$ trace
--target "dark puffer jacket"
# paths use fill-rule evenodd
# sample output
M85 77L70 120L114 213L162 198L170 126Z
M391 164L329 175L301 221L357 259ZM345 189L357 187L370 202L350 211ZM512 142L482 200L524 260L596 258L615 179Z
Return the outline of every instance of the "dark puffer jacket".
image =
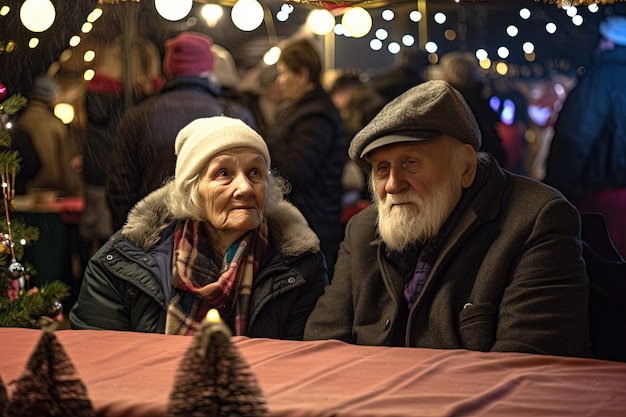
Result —
M102 329L164 333L168 302L172 296L171 281L172 277L173 225L163 201L171 185L167 185L148 196L133 209L124 228L113 236L91 259L86 270L78 301L70 312L70 321L73 329ZM248 336L298 340L302 339L305 322L327 282L325 261L319 247L319 241L302 216L291 204L284 202L267 215L269 231L269 248L266 258L253 282L248 330Z
M250 126L255 127L253 115L244 107L219 98L220 87L207 78L195 77L178 77L168 81L159 94L151 97L131 108L124 114L119 124L117 133L114 137L110 157L110 170L106 179L106 186L113 217L113 231L122 227L131 208L145 196L159 187L174 174L176 158L174 151L174 145L177 134L185 126L197 118L225 115L243 120Z

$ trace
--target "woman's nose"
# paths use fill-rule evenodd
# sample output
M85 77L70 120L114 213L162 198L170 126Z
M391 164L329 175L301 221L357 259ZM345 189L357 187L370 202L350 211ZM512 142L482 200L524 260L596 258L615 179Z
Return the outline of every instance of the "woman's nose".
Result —
M248 195L253 192L253 188L247 176L243 174L239 174L234 178L233 182L235 186L235 195Z

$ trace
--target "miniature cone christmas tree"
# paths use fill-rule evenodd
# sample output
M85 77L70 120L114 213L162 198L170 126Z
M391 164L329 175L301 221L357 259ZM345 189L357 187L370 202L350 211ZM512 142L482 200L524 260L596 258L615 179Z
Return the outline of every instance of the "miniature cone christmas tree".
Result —
M78 376L75 368L65 350L52 331L48 329L43 331L40 339L28 362L25 370L17 381L6 411L6 416L59 417L95 417L96 415L84 384Z
M167 417L242 416L251 417L268 415L266 401L254 375L231 341L231 331L221 320L217 310L210 310L200 327L179 367L172 392L169 399Z

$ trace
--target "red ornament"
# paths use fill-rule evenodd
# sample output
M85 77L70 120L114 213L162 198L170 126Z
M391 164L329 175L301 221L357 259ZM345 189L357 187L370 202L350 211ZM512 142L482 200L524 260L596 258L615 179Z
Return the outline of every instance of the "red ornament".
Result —
M0 100L4 100L7 94L7 89L5 85L0 81Z

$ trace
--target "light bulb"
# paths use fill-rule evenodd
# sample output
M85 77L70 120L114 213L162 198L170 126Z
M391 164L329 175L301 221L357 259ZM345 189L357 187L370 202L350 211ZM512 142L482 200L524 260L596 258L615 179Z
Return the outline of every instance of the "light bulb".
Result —
M264 11L262 5L256 0L238 0L231 10L231 19L236 27L243 31L252 31L258 28L264 20Z
M48 0L26 0L22 5L20 9L20 18L23 25L32 32L43 32L50 28L54 22L56 13L54 5Z
M155 0L155 7L158 13L164 18L171 21L178 21L182 19L188 15L191 11L193 4L193 0Z
M360 7L350 7L344 14L342 18L342 23L349 35L355 38L360 38L366 35L371 30L372 24L372 18L368 11Z
M335 25L335 18L328 10L322 9L315 9L310 12L307 18L306 23L307 27L314 33L318 35L325 35L331 32Z
M75 115L73 106L67 103L60 103L54 106L54 115L58 118L65 124L71 123L74 119L74 115Z

